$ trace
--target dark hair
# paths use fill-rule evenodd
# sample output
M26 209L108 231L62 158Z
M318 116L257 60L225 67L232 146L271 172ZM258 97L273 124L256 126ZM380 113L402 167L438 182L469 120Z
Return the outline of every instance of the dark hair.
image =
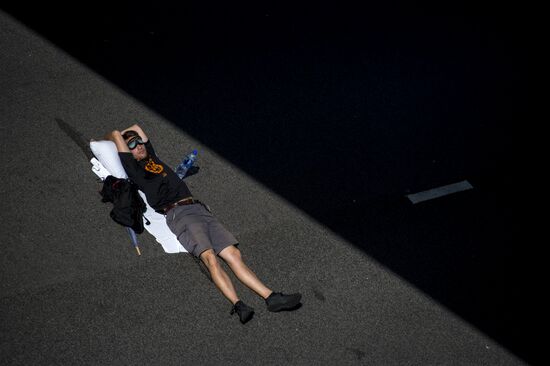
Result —
M139 134L136 131L132 130L128 130L121 136L123 137L125 141L132 138L138 136L139 138Z

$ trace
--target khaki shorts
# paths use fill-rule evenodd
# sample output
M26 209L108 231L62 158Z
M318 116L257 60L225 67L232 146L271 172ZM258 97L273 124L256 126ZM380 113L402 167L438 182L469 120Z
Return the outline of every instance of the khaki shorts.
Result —
M178 206L170 210L166 215L167 224L171 231L176 235L178 240L188 252L197 257L204 251L209 249L213 249L216 255L229 246L238 244L236 238L207 210L203 204L197 203L195 204Z

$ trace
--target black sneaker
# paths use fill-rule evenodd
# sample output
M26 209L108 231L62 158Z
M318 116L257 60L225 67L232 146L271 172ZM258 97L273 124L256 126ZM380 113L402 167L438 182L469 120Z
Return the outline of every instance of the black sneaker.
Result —
M267 305L268 310L272 312L276 312L284 310L293 310L299 306L302 295L299 293L291 294L287 295L279 292L274 292L265 300Z
M251 320L254 314L254 309L248 306L243 302L239 300L233 307L230 313L232 315L236 312L239 316L241 323L244 324L250 320Z

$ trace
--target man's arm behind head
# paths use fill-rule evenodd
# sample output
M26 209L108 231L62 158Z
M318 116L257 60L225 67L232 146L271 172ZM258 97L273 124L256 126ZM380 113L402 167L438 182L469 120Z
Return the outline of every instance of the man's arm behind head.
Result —
M135 131L140 137L144 143L148 141L148 137L147 136L143 130L138 124L135 124L127 128L120 132L122 136L123 135L129 131Z
M125 141L123 137L121 132L117 130L115 130L105 135L105 139L108 140L113 141L115 144L118 152L125 152L129 154L130 150Z

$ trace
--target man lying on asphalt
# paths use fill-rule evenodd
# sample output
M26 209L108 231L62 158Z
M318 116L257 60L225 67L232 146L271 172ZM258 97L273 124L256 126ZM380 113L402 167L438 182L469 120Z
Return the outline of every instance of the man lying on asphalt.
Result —
M269 311L293 310L299 306L302 294L298 293L288 295L273 291L264 285L243 261L240 251L236 246L238 242L235 238L211 213L202 203L194 199L186 183L177 176L174 171L158 158L151 143L141 128L136 124L122 131L114 130L105 137L115 143L123 166L130 180L134 182L145 195L150 206L158 212L165 215L168 227L177 236L178 240L188 252L202 260L208 270L215 285L233 305L231 314L236 312L243 324L253 318L254 309L245 304L239 297L228 275L219 263L218 256L226 262L239 280L265 300Z

